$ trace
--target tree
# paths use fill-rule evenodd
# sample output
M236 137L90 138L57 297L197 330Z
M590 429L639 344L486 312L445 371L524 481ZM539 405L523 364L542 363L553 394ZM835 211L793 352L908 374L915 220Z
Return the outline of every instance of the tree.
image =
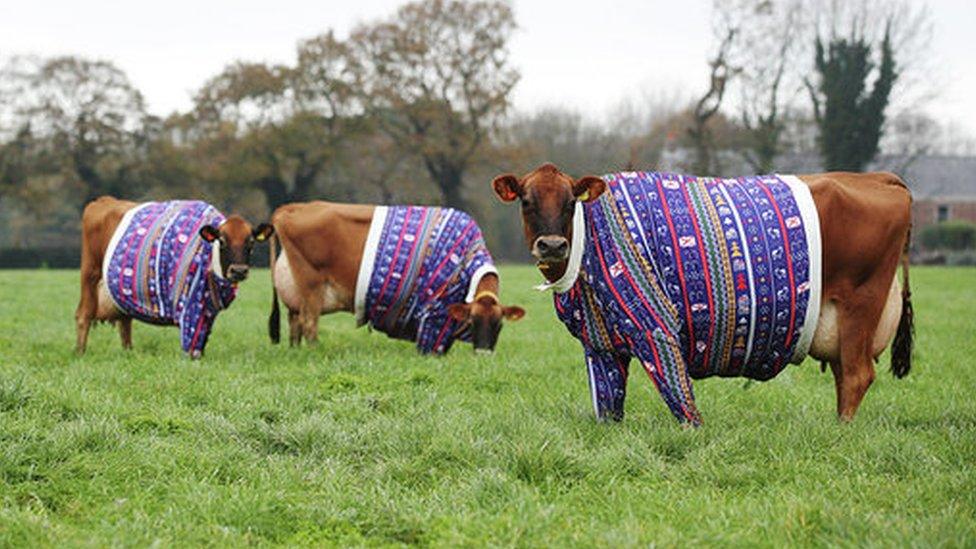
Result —
M22 60L12 64L17 70L5 71L1 78L11 83L5 92L11 95L6 98L14 128L28 128L34 139L44 142L51 150L56 151L60 167L69 171L82 185L78 207L103 194L133 196L132 186L125 176L135 160L132 156L146 115L142 96L131 84L124 72L111 63L66 56L37 61Z
M411 174L424 169L419 163L419 159L408 150L397 143L385 132L377 131L372 124L359 131L346 142L346 152L343 156L343 179L349 200L355 201L378 202L382 204L393 204L405 201L414 203L428 201L432 193L437 200L438 191L422 179L419 180Z
M709 121L718 113L724 99L729 79L739 71L729 63L729 53L738 32L738 27L730 20L725 20L722 26L722 39L717 49L716 55L709 61L710 72L708 90L695 102L692 112L692 123L685 129L693 145L694 151L693 172L702 175L708 175L719 168L714 165L712 152L714 147Z
M393 140L420 156L432 182L439 188L446 205L463 208L465 204L462 189L465 174L476 155L485 145L509 106L511 92L519 78L518 72L509 66L507 44L515 25L512 10L507 4L495 1L424 0L402 6L393 18L357 28L349 39L359 99L366 112Z
M717 0L714 6L726 28L737 28L737 36L728 54L731 63L738 68L736 82L740 98L737 106L739 117L747 138L741 152L744 159L755 172L764 173L773 172L776 157L783 152L783 140L788 116L799 78L797 69L804 25L804 0Z
M204 130L213 138L225 130L234 133L240 142L227 144L241 147L242 154L249 154L260 161L258 169L252 172L251 182L260 188L265 195L268 207L272 209L284 203L311 199L325 169L336 160L342 140L346 138L359 117L354 116L346 47L330 32L301 42L298 46L296 66L273 65L239 62L230 65L204 85L196 96L196 114Z
M889 97L897 75L889 31L886 30L880 46L880 60L871 90L867 91L867 81L876 67L871 58L871 47L862 36L854 33L848 38L833 37L826 45L818 35L815 44L815 67L820 80L817 86L809 85L815 116L820 132L818 141L825 169L830 170L861 171L877 155Z

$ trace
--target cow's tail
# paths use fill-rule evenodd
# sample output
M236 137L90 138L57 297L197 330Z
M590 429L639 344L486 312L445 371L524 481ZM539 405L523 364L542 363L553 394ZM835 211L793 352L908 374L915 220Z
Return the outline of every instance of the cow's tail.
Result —
M272 344L276 344L280 343L280 313L278 297L275 281L278 236L276 232L271 235L269 242L269 253L270 255L269 264L271 272L272 292L272 306L268 324L269 336Z
M901 261L903 282L902 287L902 311L900 319L892 346L891 359L891 371L896 378L903 378L908 374L911 368L911 363L914 341L914 322L909 281L909 251L910 233L907 238Z

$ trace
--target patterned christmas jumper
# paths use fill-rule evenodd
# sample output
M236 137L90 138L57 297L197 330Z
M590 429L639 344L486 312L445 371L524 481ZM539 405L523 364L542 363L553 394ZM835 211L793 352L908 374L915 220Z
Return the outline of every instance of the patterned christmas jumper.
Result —
M673 174L630 172L604 176L608 188L598 200L576 206L569 264L564 277L539 289L553 289L556 314L583 345L594 410L599 418L622 419L629 362L632 357L640 361L672 413L681 421L699 426L701 418L694 401L691 379L719 376L741 376L764 381L776 376L789 362L800 363L808 352L819 313L821 274L820 233L817 212L808 187L796 177L775 175L732 179L699 178Z
M446 311L450 304L473 301L477 285L485 274L497 272L478 225L467 213L447 208L408 206L376 207L369 231L358 276L355 298L355 312L358 326L366 323L394 338L414 341L420 353L442 354L447 352L455 340L470 341L471 337L467 326L451 318Z
M117 308L125 314L148 323L179 326L182 350L197 356L204 350L216 315L232 302L236 295L236 285L219 275L219 245L206 242L199 234L200 228L208 224L218 227L226 219L219 211L207 203L198 201L145 202L126 212L109 244L103 265L103 279Z

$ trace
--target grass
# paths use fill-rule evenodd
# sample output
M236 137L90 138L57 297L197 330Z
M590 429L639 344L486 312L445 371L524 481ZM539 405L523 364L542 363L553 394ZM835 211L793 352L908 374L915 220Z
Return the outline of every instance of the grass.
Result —
M121 545L517 545L521 546L638 545L785 545L974 546L976 527L976 270L919 268L912 271L917 323L916 367L905 381L892 379L885 365L853 425L835 422L833 380L812 361L790 368L771 382L744 386L742 380L710 379L695 384L706 426L698 430L679 429L637 364L633 365L625 422L599 425L592 418L580 348L554 316L548 296L529 290L538 277L529 267L505 267L504 299L527 307L527 319L504 328L496 355L483 359L461 344L443 359L417 357L410 344L353 328L349 314L323 318L320 347L295 349L268 344L265 328L270 298L266 271L246 282L232 308L221 315L203 361L182 358L175 329L135 324L133 352L122 352L113 327L95 328L85 357L72 354L78 275L67 271L0 271L0 546Z

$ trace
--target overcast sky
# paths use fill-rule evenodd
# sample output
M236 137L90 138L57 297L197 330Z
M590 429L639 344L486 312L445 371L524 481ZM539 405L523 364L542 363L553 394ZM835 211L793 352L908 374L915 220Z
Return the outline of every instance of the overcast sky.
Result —
M158 115L189 108L192 92L229 62L237 59L274 62L292 62L297 41L333 27L342 37L357 23L388 15L402 2L395 0L363 0L335 2L304 0L171 0L167 2L144 2L133 0L51 0L7 1L0 2L0 56L28 53L43 55L72 54L111 60L121 67L146 97L150 110ZM512 59L523 75L516 91L516 107L526 109L542 105L562 105L580 108L597 117L625 97L698 92L704 87L706 58L710 49L710 0L639 0L569 1L519 0L513 3L520 28L511 44ZM976 3L969 0L930 0L935 26L933 49L944 86L940 98L927 108L941 122L954 122L971 134L976 134L976 63L973 56L973 26L976 21Z

